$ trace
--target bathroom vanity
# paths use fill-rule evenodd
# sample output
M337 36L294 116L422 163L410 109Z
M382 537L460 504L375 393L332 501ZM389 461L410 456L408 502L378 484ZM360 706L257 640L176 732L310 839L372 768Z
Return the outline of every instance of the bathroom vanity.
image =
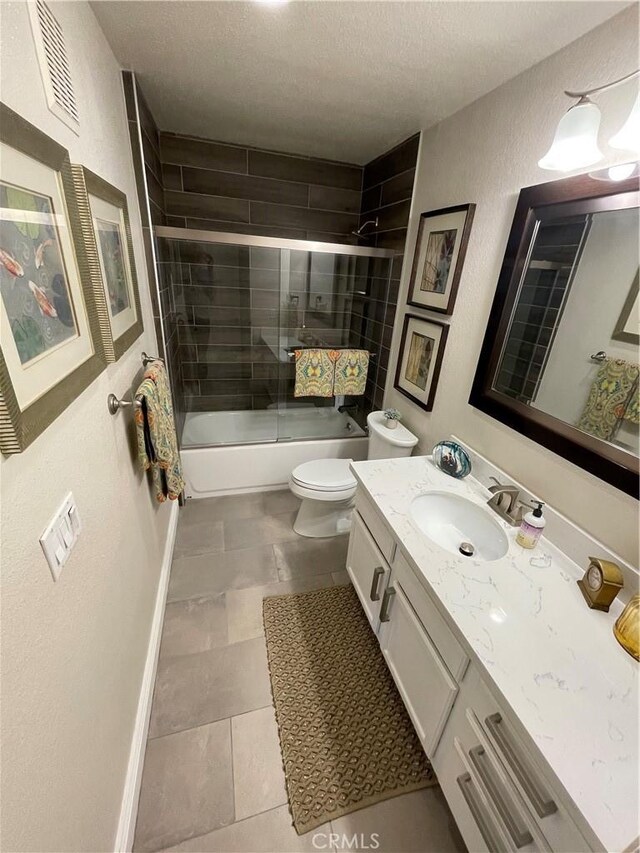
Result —
M638 833L638 663L617 644L611 629L623 605L616 600L608 613L589 610L576 583L586 568L582 551L604 556L609 552L552 510L548 530L565 552L544 538L535 550L525 550L515 543L516 530L485 506L491 494L473 475L458 481L444 474L426 457L352 463L358 487L346 567L423 746L432 763L467 846L472 851L621 851L632 848ZM487 540L471 557L459 552L447 528L448 501L469 514L454 520L454 528L465 531L475 523L474 536ZM440 523L428 528L417 497L437 493Z

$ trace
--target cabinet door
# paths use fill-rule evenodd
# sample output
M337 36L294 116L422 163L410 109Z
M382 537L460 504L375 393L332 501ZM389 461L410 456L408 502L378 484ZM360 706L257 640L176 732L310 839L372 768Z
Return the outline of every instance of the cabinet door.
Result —
M425 750L428 756L432 756L436 748L457 693L458 687L412 608L400 585L394 582L385 593L383 619L379 635L380 643L384 656Z
M376 633L379 626L379 615L382 599L391 570L359 514L354 511L347 558L347 570L369 621Z

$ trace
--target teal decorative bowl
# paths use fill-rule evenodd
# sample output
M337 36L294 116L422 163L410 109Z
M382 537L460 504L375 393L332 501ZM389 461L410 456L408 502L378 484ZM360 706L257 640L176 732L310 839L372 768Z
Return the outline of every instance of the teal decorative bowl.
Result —
M471 461L465 450L459 445L452 441L444 440L435 445L432 452L434 464L443 472L457 479L461 479L469 475L472 469Z

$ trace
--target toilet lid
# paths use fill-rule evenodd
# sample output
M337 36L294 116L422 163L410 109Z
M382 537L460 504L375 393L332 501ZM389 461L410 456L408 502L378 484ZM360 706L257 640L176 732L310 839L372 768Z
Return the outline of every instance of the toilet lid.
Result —
M320 459L304 463L296 467L292 473L292 479L300 485L321 491L338 491L356 487L356 481L349 469L351 459Z

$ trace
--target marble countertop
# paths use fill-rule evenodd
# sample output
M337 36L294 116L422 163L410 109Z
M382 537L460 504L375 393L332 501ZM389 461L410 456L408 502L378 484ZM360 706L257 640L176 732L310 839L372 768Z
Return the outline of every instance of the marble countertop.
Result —
M622 607L616 600L608 613L588 609L576 582L585 571L544 537L534 550L524 550L515 541L516 530L487 508L509 537L509 549L505 557L488 563L452 554L425 537L408 514L412 499L431 490L448 490L484 505L491 494L471 476L456 481L436 468L426 456L357 462L350 465L358 482L379 509L423 585L440 606L477 663L532 738L544 760L607 851L623 851L638 835L639 810L638 749L640 665L617 643L611 629Z

